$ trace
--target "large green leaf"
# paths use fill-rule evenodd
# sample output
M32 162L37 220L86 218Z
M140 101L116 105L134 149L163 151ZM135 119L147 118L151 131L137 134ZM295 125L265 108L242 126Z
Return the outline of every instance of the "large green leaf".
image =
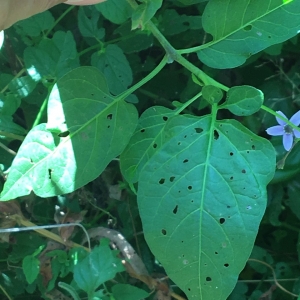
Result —
M111 160L121 153L127 144L137 124L137 112L134 106L127 103L121 98L115 98L110 95L104 76L92 67L82 67L72 71L59 80L51 93L48 106L48 124L40 124L31 130L21 146L12 166L1 196L1 200L9 200L19 196L29 194L32 190L39 196L46 197L71 192L96 178L104 169Z
M235 120L215 121L216 111L212 116L196 117L181 115L170 118L165 127L162 147L155 153L141 172L139 180L138 203L146 239L153 253L165 268L168 275L185 292L189 299L210 300L225 300L235 286L239 274L244 267L251 252L260 222L266 208L266 186L274 175L275 151L269 141L255 135Z
M198 52L199 59L207 65L211 67L220 69L227 68L232 68L243 64L252 55L270 46L284 41L296 35L300 29L300 1L296 0L285 1L283 0L268 0L264 1L258 0L210 0L205 9L203 16L203 27L206 32L212 35L213 40L202 47L204 48Z
M130 183L134 183L138 181L139 174L144 166L161 145L160 135L168 119L175 114L175 112L167 108L159 106L154 106L145 111L140 118L136 129L127 146L120 157L120 165L122 173L126 180Z

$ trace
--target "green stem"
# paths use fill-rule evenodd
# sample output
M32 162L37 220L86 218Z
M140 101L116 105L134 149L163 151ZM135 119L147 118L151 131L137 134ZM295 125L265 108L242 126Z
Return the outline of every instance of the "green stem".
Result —
M229 89L228 87L218 82L206 74L199 68L194 65L187 60L187 59L180 55L179 51L174 48L166 39L164 36L151 21L147 23L147 27L152 33L160 43L166 52L169 58L169 62L175 61L177 62L187 69L201 80L204 84L205 85L214 85L227 92Z
M123 94L118 95L118 98L123 99L127 98L127 97L133 93L139 88L149 81L159 73L167 63L167 56L164 56L164 57L157 67L149 74L139 82L122 93Z
M48 101L52 87L48 89L48 94L43 102L43 103L37 115L32 127L33 127L37 126L40 122L43 115L46 109Z
M61 14L56 20L51 28L49 28L45 35L47 37L56 25L66 16L69 12L75 8L75 6L71 6Z
M202 97L202 91L200 92L192 98L186 102L184 103L183 104L175 113L175 115L179 115L182 111L192 103L197 100L201 95Z

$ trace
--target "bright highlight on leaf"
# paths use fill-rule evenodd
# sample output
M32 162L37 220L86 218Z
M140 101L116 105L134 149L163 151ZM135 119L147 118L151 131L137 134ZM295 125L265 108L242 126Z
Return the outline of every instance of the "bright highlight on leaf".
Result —
M105 78L94 67L84 67L73 70L58 81L49 98L48 111L48 124L41 124L32 129L26 137L13 163L6 183L1 195L1 200L9 200L23 195L27 195L32 191L42 197L47 197L71 192L96 178L105 168L109 162L123 151L136 126L137 120L137 112L134 106L127 103L122 99L116 99L109 94Z

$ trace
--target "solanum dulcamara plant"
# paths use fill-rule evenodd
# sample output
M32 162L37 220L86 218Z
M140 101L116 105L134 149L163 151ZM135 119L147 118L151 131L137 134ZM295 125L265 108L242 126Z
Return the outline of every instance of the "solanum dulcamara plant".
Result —
M94 247L90 253L78 245L73 249L67 241L81 241L78 234L61 230L53 235L68 248L50 249L51 269L44 270L41 257L45 255L40 240L34 240L22 256L13 246L11 238L2 239L11 249L3 247L9 265L22 264L23 271L5 270L0 286L3 295L9 294L17 298L22 294L39 292L46 299L54 288L65 296L68 292L75 299L193 299L198 300L253 299L300 299L299 240L300 216L299 153L300 123L299 101L300 89L299 60L300 0L137 0L110 0L103 3L84 7L59 5L50 10L19 22L4 32L0 60L0 132L2 188L1 197L1 227L44 225L55 223L82 223L92 238L98 223L97 235L109 239ZM56 204L75 217L62 219L53 211ZM109 195L97 195L100 179L108 185ZM126 238L138 252L127 256L124 245ZM22 292L11 289L13 277L22 281ZM153 273L162 273L170 280L166 284L154 278ZM52 233L44 228L37 231L52 239ZM15 245L20 245L22 234L17 233ZM118 185L118 193L110 192L114 182Z

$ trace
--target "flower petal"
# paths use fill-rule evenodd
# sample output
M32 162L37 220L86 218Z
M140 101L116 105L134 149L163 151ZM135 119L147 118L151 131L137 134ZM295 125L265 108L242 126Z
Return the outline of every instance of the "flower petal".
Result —
M290 119L290 120L293 124L297 126L300 125L300 111L296 112Z
M300 132L297 130L293 129L293 132L296 138L300 138ZM300 128L299 127L299 129L300 129Z
M280 125L276 125L276 126L271 127L266 130L266 131L269 135L276 136L284 135L285 134L284 127Z
M284 134L283 137L283 145L286 151L288 151L292 148L293 140L293 135L291 134Z
M279 124L283 126L286 125L286 122L282 120L276 116L276 119L278 123ZM287 117L280 111L275 111L283 117L287 119Z

